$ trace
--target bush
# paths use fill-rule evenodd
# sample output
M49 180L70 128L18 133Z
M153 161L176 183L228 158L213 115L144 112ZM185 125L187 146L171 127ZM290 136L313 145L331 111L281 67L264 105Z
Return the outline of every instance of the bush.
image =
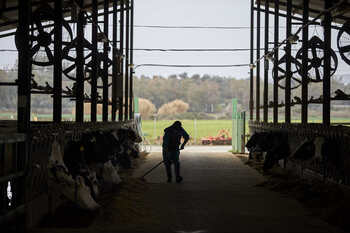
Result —
M165 115L169 116L173 116L178 114L182 114L188 111L190 105L184 102L185 101L179 100L178 99L163 105L159 108L158 113L159 116Z
M193 119L202 120L211 120L216 119L215 117L206 113L200 112L201 113L190 112L186 112L186 113L171 115L159 115L158 118L160 120L195 120Z
M156 108L155 106L150 100L141 98L139 100L139 111L143 119L148 119L156 112Z

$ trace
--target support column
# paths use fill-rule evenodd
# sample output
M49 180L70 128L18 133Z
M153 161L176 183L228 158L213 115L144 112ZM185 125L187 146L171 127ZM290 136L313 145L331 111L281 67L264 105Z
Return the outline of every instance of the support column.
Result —
M264 79L263 102L264 107L263 120L266 124L268 121L268 86L269 66L269 60L265 57L264 62ZM269 53L269 1L265 1L265 21L264 38L265 56Z
M62 118L62 23L63 19L62 10L62 0L55 0L54 9L55 13L54 40L54 71L53 77L54 75L53 90L53 121L56 123L61 122Z
M129 116L129 97L130 99L129 92L129 48L129 44L130 34L129 36L130 29L129 31L130 17L129 4L129 0L125 1L125 3L126 4L127 4L125 11L126 11L125 20L126 18L125 27L126 25L125 30L125 91L124 98L125 102L124 109L124 120L128 120Z
M331 48L331 15L328 11L325 15L323 23L324 31L324 64L323 91L323 124L329 126L330 124L330 113L331 109L330 102L331 83L330 79L331 77L331 56L330 52ZM331 1L325 1L325 9L328 9L332 7L332 5Z
M27 1L19 1L18 12L18 29L21 36L21 40L23 43L18 51L18 93L17 112L18 116L17 124L18 132L23 133L27 133L30 127L30 81L32 77L32 67L29 43L29 24L31 16L31 0Z
M254 0L251 0L251 16L250 35L250 65L251 63L250 72L250 89L249 104L250 116L250 120L253 120L254 101L254 75L253 71L254 55Z
M279 51L278 47L279 45L279 0L274 0L275 6L274 25L274 49L275 47L274 54L274 68L273 87L273 123L278 123L278 103L279 99L278 94L278 71Z
M98 18L97 14L98 14L97 4L97 0L92 0L92 26L91 24L92 30L92 57L91 78L91 122L96 122L97 118L97 84L98 72L97 61L98 57L97 42L97 30Z
M108 122L108 116L109 96L109 91L108 82L109 84L108 67L109 45L108 41L105 41L103 45L103 54L104 58L103 65L103 99L102 114L102 118L104 122ZM107 38L109 37L109 1L104 0L104 33ZM113 80L116 77L112 75L113 77L112 76ZM114 63L113 66L114 68Z
M260 120L260 60L259 60L256 65L256 121L259 122ZM257 3L257 54L256 52L257 59L261 58L260 57L260 24L261 19L260 15L261 5L259 0Z
M28 135L25 143L18 147L18 153L20 156L21 160L26 167L24 167L27 174L29 173L31 168L29 144L30 119L31 109L31 96L30 92L31 84L31 52L29 44L29 31L31 15L31 0L26 1L18 1L18 29L21 36L21 47L18 51L18 84L17 123L17 131L20 133L24 133ZM15 198L18 206L27 202L28 196L31 192L32 187L28 186L28 176L23 176L18 180L18 184L13 188L17 194ZM28 217L31 213L32 210L27 206L25 210L24 221L19 228L23 233L28 223Z
M119 76L118 52L117 45L117 34L118 16L117 1L113 1L113 23L112 21L113 29L113 34L112 38L113 42L112 41L113 46L112 57L113 62L112 69L112 121L116 121L117 101L117 87Z
M292 77L291 68L291 43L287 40L285 51L286 51L286 68L285 95L285 123L291 123L291 75ZM292 26L292 17L291 19L292 13L292 0L287 0L287 8L286 29L286 38L290 38L291 34Z
M118 107L119 115L118 113L119 121L123 121L123 115L124 97L125 97L123 88L124 70L123 64L124 48L124 4L125 4L124 0L120 0L120 27L119 40L120 44L119 49L119 57L118 55L119 61L119 72L117 89L118 101Z
M130 13L130 65L131 63L130 70L130 87L129 112L130 114L129 119L133 119L134 117L134 107L133 109L134 101L133 86L134 70L134 66L133 68L134 63L133 59L134 37L134 0L131 0Z
M18 96L17 111L18 115L17 126L19 133L27 133L30 127L31 101L30 89L31 87L31 51L29 45L29 24L31 16L31 1L30 0L26 1L19 1L19 7L18 12L19 20L18 29L21 36L21 47L18 51Z
M302 95L301 97L302 101L301 122L303 124L307 124L308 120L308 67L308 51L309 29L308 25L303 28L302 34L302 88ZM309 0L304 0L303 3L303 21L304 25L307 21L308 23L309 15Z
M77 34L78 40L77 49L76 54L77 52L76 67L76 118L76 122L83 122L84 120L84 76L85 78L84 69L84 50L83 46L84 32L84 26L85 21L84 16L84 12L80 11L78 16L77 29Z

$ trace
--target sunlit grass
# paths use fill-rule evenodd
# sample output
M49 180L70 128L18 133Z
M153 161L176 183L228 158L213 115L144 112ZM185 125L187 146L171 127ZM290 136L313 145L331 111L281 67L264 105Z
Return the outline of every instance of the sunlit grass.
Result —
M196 124L194 120L182 120L183 127L189 134L193 140L197 139L197 143L202 137L212 136L216 136L221 129L227 129L231 135L232 124L232 120L196 120ZM149 120L142 120L142 128L143 132L148 140L154 140L163 135L164 129L169 126L175 121L171 120L161 120L157 121Z

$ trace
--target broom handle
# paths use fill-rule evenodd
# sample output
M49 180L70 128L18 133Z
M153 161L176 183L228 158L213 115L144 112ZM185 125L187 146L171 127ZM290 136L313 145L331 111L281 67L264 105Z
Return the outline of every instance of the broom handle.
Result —
M160 162L151 169L144 174L141 178L143 178L155 169L163 163L165 161L162 161Z
M148 171L140 178L143 178L155 169L163 163L164 163L164 160L163 160L160 162ZM184 149L180 149L178 150L182 150Z

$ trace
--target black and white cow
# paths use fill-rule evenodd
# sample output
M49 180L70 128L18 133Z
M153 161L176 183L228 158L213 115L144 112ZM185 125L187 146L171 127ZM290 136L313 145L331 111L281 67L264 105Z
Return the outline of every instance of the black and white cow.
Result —
M325 138L321 137L316 137L314 138L308 138L303 141L296 149L294 153L292 153L291 158L292 159L302 161L306 161L317 160L321 161L322 159L321 150L322 152L322 147L325 142Z
M330 169L337 169L338 171L342 170L342 161L341 163L342 158L340 150L341 146L339 140L325 137L318 136L316 137L307 139L300 144L295 151L291 156L291 160L292 159L306 163L310 163L315 162L322 163L326 167Z
M101 206L95 202L91 194L91 188L86 185L86 179L82 176L77 173L73 176L69 169L64 162L60 144L56 141L53 141L51 153L49 159L48 167L49 185L56 187L54 188L68 199L78 204L81 208L86 209L93 210L97 209Z
M251 153L258 152L263 153L261 152L266 152L265 160L264 161L263 168L265 171L271 168L276 164L277 164L279 160L285 158L289 156L290 152L288 140L288 134L281 132L261 132L253 134L246 144L246 146L250 153L250 157L252 157Z
M122 167L127 169L132 167L131 160L131 158L137 158L139 155L139 149L138 145L142 140L142 139L139 135L134 129L130 128L120 128L115 134L114 132L114 137L118 140L120 144L120 148L118 153L117 154L116 160L115 162L120 164Z
M249 153L249 159L253 159L254 158L253 154L262 154L262 153L267 151L268 144L266 143L264 143L265 138L267 137L269 133L265 132L257 132L259 133L254 133L250 138L246 144L246 148L248 149ZM256 159L261 160L259 159L263 156L260 156Z
M59 185L63 195L75 202L81 207L85 209L95 209L100 206L95 201L99 193L99 188L101 183L115 184L119 184L121 180L118 174L118 167L119 165L125 168L131 168L131 157L137 158L139 152L137 147L137 143L142 142L141 138L133 128L122 128L117 130L106 130L88 131L83 133L80 140L76 141L72 140L67 142L64 148L64 153L62 153L60 145L56 142L53 143L49 164L49 172L50 180L57 185Z

